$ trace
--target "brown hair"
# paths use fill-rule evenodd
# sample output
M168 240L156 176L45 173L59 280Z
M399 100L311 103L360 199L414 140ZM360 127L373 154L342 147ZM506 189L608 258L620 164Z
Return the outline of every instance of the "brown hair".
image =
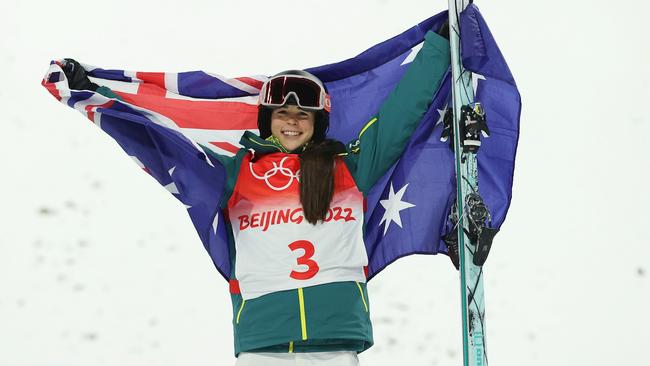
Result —
M340 141L326 139L320 142L311 142L306 146L304 151L300 155L301 168L300 189L300 199L303 209L303 213L306 220L310 223L315 225L320 220L324 220L328 212L329 208L334 192L334 177L335 159L338 154L345 151L345 147Z

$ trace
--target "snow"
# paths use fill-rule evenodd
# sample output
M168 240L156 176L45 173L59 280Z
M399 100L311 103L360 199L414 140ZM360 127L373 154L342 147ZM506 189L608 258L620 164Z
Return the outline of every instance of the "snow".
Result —
M58 104L39 84L50 60L69 56L91 65L149 71L204 70L230 76L261 74L334 62L348 58L447 7L445 1L395 1L333 1L313 3L286 0L260 3L221 1L125 1L72 3L6 0L0 6L0 64L7 87L0 89L3 132L0 136L2 210L0 220L0 366L234 364L231 322L232 311L226 284L213 267L186 215L185 208L131 161L114 142L75 111ZM650 119L645 102L650 93L648 31L644 24L649 5L639 0L624 4L602 1L477 1L513 71L523 97L522 127L512 206L485 267L489 361L495 365L610 365L623 361L641 363L650 340L647 310L650 306L650 234L646 228L650 203L646 140L650 133ZM460 365L461 349L458 278L446 256L415 256L397 261L370 283L370 303L377 345L359 356L363 365ZM277 20L289 18L292 27L286 28Z

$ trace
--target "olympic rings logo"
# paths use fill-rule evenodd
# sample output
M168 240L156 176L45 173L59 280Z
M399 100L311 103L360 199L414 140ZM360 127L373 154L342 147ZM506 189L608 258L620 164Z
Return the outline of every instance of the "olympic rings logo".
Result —
M287 189L293 182L295 178L299 183L300 169L294 173L288 168L283 166L283 164L288 157L284 157L279 163L279 166L276 162L272 162L273 167L261 176L255 173L252 162L249 162L249 166L251 173L255 178L260 180L264 180L268 187L276 191L281 191ZM278 174L288 177L288 182L284 186L280 187L276 187L270 182L270 178Z

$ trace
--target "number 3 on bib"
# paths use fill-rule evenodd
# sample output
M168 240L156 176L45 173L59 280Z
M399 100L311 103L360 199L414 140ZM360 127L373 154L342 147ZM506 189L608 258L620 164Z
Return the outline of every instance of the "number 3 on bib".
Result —
M290 277L297 280L306 280L310 279L318 273L319 269L318 263L311 259L315 252L314 244L305 240L299 240L287 245L293 251L300 249L304 249L304 255L300 256L297 260L297 265L305 265L309 268L305 271L299 272L300 271L291 270Z

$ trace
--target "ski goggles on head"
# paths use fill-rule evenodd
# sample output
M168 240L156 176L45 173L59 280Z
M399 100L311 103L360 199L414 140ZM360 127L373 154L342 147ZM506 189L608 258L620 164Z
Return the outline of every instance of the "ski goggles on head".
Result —
M330 99L323 86L319 83L308 77L299 75L280 75L271 78L263 84L262 88L259 95L259 104L268 107L281 107L285 105L289 98L293 96L300 108L313 111L322 110L330 111Z

